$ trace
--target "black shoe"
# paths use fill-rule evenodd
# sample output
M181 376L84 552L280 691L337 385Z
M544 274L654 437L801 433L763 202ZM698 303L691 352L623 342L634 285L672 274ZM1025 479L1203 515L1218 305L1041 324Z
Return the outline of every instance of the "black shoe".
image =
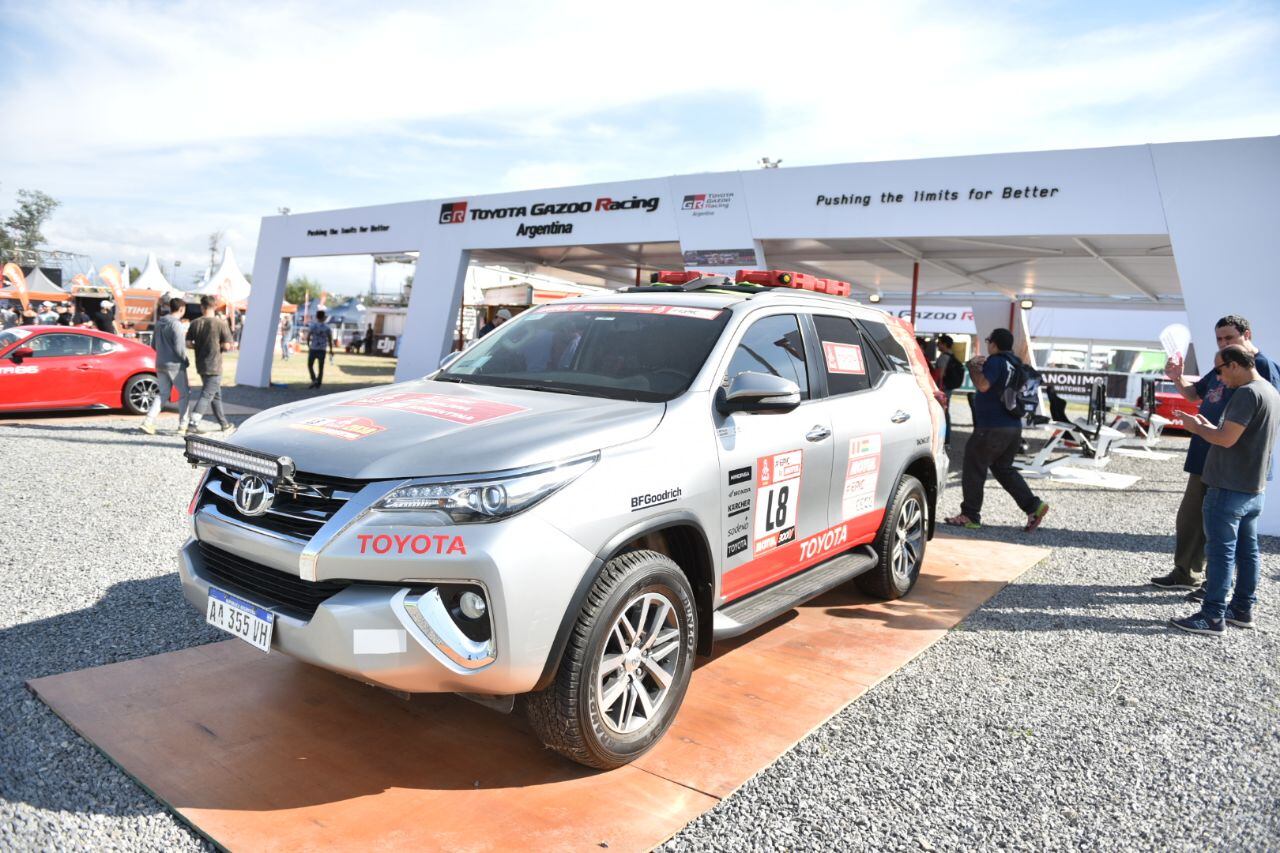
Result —
M1228 605L1224 618L1227 623L1237 627L1252 629L1254 626L1251 609L1242 609L1238 608L1233 605Z
M1174 590L1180 589L1193 590L1198 589L1198 584L1184 580L1182 575L1175 571L1163 576L1150 578L1150 584L1163 589Z
M1205 584L1201 584L1186 596L1186 601L1197 602L1204 602L1207 592Z
M1225 624L1224 619L1212 619L1208 617L1202 611L1182 619L1170 619L1170 626L1191 633L1213 636L1221 636L1225 631Z

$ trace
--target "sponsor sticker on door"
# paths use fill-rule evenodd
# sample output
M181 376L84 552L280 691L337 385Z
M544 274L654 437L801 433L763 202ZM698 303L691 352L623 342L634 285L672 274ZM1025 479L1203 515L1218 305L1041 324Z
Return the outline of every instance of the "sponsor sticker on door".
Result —
M869 434L850 439L842 499L842 517L846 520L871 512L874 508L881 459L882 439L880 434Z
M793 450L757 459L757 490L753 536L753 554L757 556L793 541L795 537L803 459L802 450Z

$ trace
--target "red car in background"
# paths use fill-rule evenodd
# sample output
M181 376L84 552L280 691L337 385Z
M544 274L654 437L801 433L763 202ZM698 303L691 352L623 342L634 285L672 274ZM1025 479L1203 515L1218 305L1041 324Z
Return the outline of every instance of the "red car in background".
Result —
M90 329L59 326L19 326L0 331L0 411L17 411L84 408L123 409L135 414L145 413L158 391L154 350L135 341Z
M1170 422L1165 429L1182 429L1181 422L1177 414L1180 410L1194 414L1199 411L1199 404L1187 401L1178 391L1175 385L1170 381L1161 379L1156 381L1154 392L1155 414L1165 418ZM1144 407L1141 398L1138 402L1138 408Z

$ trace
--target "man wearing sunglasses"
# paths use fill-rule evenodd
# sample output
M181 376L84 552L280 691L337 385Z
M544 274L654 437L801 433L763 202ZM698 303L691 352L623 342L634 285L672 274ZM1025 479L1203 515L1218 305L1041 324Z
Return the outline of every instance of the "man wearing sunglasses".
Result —
M1277 433L1280 428L1280 392L1257 372L1255 355L1240 345L1229 346L1219 352L1215 372L1232 393L1219 426L1201 414L1179 413L1184 428L1210 444L1202 475L1206 489L1203 512L1207 560L1207 591L1199 611L1187 618L1170 620L1173 627L1192 633L1221 636L1227 623L1241 628L1253 628L1252 611L1260 573L1260 555L1256 526L1264 504L1264 495ZM1234 577L1234 592L1229 604L1227 598Z
M1205 535L1202 511L1206 488L1201 478L1210 444L1193 432L1184 465L1188 478L1176 519L1174 570L1167 575L1151 578L1150 584L1163 589L1188 589L1195 600L1203 599L1205 572ZM1184 398L1193 403L1199 403L1199 413L1212 423L1219 423L1233 392L1212 370L1193 382L1183 375L1181 362L1172 360L1166 366L1166 376L1172 380ZM1280 369L1253 344L1250 322L1240 315L1227 315L1219 320L1214 330L1219 351L1228 346L1241 346L1254 356L1258 373L1273 384L1280 380Z

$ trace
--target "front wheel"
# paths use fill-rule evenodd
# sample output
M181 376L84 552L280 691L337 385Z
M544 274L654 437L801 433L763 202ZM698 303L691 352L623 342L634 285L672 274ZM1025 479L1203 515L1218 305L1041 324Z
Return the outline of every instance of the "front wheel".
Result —
M668 729L680 706L691 677L697 628L693 594L688 579L672 560L654 551L633 551L609 560L596 580L579 615L552 686L526 697L525 709L531 726L546 746L579 763L601 770L623 766L648 751Z
M880 557L876 566L856 579L859 587L866 594L885 600L897 599L907 594L916 583L925 556L929 505L923 484L915 477L903 474L886 511L885 517L874 545Z
M124 387L122 397L124 408L131 414L146 414L155 398L159 393L159 386L155 376L151 374L139 374L130 378Z

